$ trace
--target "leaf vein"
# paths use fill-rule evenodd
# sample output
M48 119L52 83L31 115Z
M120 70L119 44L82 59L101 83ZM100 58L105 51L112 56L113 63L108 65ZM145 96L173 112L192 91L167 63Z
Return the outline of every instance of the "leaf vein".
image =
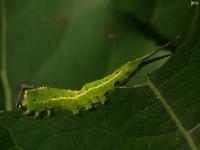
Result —
M175 113L172 109L171 107L163 96L159 90L154 84L148 75L146 75L147 77L147 84L149 87L159 98L164 107L171 117L174 122L176 126L180 132L184 137L188 143L192 150L198 150L198 149L189 131L186 130L186 129L181 122Z
M10 129L10 128L7 127L0 123L0 127L1 126L8 131L13 142L16 148L17 148L21 150L23 150L23 148L18 145L14 139L14 136Z
M193 128L189 130L190 135L191 134L195 131L200 128L200 123L198 123L198 124L193 127Z

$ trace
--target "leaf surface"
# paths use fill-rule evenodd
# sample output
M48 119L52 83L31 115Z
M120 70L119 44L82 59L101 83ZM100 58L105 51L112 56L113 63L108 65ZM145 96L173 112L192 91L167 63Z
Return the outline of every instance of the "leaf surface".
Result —
M19 87L23 82L33 84L46 85L63 88L76 88L87 82L92 81L106 75L125 63L130 60L141 56L151 49L155 48L155 43L144 35L141 31L133 27L123 13L117 12L115 3L111 1L101 0L87 0L87 3L75 0L67 1L60 0L56 1L47 1L31 0L27 1L21 0L17 2L23 5L14 5L15 2L8 0L7 4L8 32L7 46L8 66L8 72L14 100L16 99ZM109 101L104 105L100 105L93 110L84 112L79 116L73 116L71 112L63 111L56 111L54 116L50 118L34 119L28 116L23 116L20 111L4 112L0 112L0 149L37 150L71 149L82 150L89 149L100 150L104 149L125 150L141 150L145 149L152 150L189 150L187 149L196 150L191 145L191 141L180 131L177 124L155 93L147 86L131 88L122 88L118 89L109 96ZM189 42L183 43L176 51L173 57L168 60L162 67L151 74L150 78L164 98L194 144L198 149L200 146L200 120L198 116L200 115L200 93L198 89L200 88L199 75L200 62L199 61L200 37L199 22L194 35ZM144 68L142 73L136 78L144 79L144 74L158 67L159 63L148 68ZM173 34L169 33L171 37L179 31L174 28ZM133 85L139 81L131 80L129 85ZM187 31L194 27L187 27ZM157 29L164 28L158 25ZM192 22L194 26L196 22Z

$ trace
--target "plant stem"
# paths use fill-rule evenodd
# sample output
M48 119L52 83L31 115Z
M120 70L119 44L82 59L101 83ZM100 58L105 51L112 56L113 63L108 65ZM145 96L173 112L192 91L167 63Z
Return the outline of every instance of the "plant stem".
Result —
M7 74L7 61L6 50L7 28L7 22L6 11L6 7L5 0L1 0L1 18L1 52L1 58L0 56L1 62L1 71L0 69L1 76L1 80L5 96L5 107L7 111L9 111L13 109L12 100L11 90L10 87Z

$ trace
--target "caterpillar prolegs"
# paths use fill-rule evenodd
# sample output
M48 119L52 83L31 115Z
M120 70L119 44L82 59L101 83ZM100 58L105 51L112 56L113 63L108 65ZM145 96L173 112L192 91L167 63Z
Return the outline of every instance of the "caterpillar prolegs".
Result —
M73 112L73 114L78 114L82 110L88 110L93 108L94 104L99 103L104 104L107 100L107 96L118 87L123 86L132 76L135 72L145 65L163 58L170 56L170 54L168 54L158 57L150 59L150 57L157 53L164 48L165 48L173 42L169 42L163 46L152 52L151 52L144 56L129 62L122 66L111 74L102 79L89 83L85 84L80 90L61 89L46 87L22 86L19 95L16 105L17 108L25 108L26 110L25 114L35 113L35 117L38 117L41 112L47 111L47 115L50 116L51 114L51 110L56 109L62 109L69 110Z

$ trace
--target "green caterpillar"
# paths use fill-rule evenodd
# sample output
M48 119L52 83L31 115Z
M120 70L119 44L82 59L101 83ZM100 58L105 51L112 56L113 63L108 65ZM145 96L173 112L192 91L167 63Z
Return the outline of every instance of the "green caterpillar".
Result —
M42 111L47 111L48 118L51 114L51 110L57 108L62 109L69 110L76 114L80 113L80 110L88 110L92 108L94 104L99 103L104 104L106 101L109 94L118 87L123 86L132 76L137 70L146 64L159 60L165 57L170 56L170 54L165 55L155 58L147 60L152 56L157 53L162 49L170 45L171 41L160 48L152 52L151 52L144 56L129 62L124 65L115 71L111 74L102 79L89 83L85 84L80 90L73 90L61 89L46 87L22 86L19 95L16 105L17 108L26 108L25 114L29 114L33 112L35 113L35 117L39 116Z

